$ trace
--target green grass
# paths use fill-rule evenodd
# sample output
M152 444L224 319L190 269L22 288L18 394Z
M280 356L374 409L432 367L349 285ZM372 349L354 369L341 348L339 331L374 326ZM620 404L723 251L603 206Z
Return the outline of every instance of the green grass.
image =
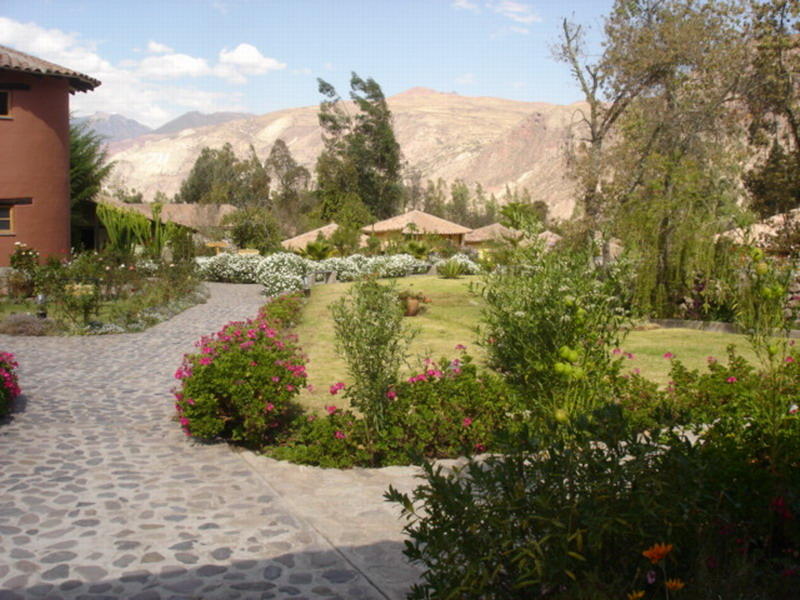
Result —
M398 280L398 291L409 289L421 291L432 300L424 312L416 317L405 319L419 331L410 348L409 359L410 368L415 368L423 357L455 356L454 345L464 344L479 363L485 359L484 350L476 345L476 329L480 320L481 299L469 292L470 283L478 280L475 276L453 280L442 279L435 276L423 276ZM635 358L623 360L625 369L639 369L642 375L661 385L666 385L669 380L670 361L662 356L670 351L689 368L705 370L709 355L724 361L727 345L734 344L740 354L753 363L757 361L744 336L688 329L653 329L630 332L622 344L622 349L633 354ZM346 292L352 284L341 283L315 287L303 312L302 320L297 329L300 344L308 358L309 383L315 388L313 392L304 391L299 400L309 408L321 410L324 405L334 403L341 406L345 401L340 397L332 398L328 391L330 384L339 381L348 382L346 364L335 348L334 329L328 306Z
M469 293L469 286L477 277L465 277L458 279L442 279L435 276L421 276L397 280L397 291L410 289L423 292L431 301L417 317L406 317L406 322L419 331L411 345L408 359L411 367L415 367L422 358L429 356L437 359L442 356L453 357L458 355L454 348L458 344L465 344L472 355L478 359L483 358L483 352L474 343L480 312L480 299ZM315 388L313 392L303 391L300 400L307 407L319 409L334 402L328 391L330 384L339 381L348 382L346 364L336 350L333 324L328 307L351 287L348 282L314 287L310 298L303 310L302 320L296 330L300 344L308 358L309 383ZM335 403L342 406L343 400L336 396Z

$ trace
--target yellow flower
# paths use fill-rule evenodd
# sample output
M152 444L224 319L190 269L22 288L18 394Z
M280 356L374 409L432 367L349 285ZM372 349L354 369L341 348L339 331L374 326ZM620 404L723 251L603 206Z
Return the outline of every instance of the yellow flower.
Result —
M627 599L630 600L639 600L644 597L645 593L646 592L642 590L638 590L627 594Z
M677 591L682 589L686 585L683 581L679 579L670 579L665 582L666 588L671 591Z
M673 550L673 544L655 544L641 553L650 560L652 564L656 564L662 560Z

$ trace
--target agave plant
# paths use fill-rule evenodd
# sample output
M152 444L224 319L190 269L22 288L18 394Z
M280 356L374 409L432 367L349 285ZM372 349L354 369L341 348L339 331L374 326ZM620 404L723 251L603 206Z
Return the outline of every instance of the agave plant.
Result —
M333 254L334 248L330 243L324 240L317 240L309 242L301 253L304 258L317 261L327 259Z
M458 278L465 273L467 269L464 264L458 261L451 259L437 266L437 273L443 278L450 279L454 279Z

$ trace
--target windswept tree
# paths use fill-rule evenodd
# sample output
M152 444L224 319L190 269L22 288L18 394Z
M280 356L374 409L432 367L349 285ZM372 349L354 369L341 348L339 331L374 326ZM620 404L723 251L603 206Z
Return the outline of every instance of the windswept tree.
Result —
M372 78L363 79L353 72L350 83L350 96L356 110L354 114L349 113L332 85L320 79L319 90L324 98L320 105L319 122L323 132L324 149L317 161L316 170L318 192L323 220L332 219L345 197L355 194L376 218L385 218L395 214L402 202L401 151L394 135L391 112L380 87Z
M71 235L74 246L91 245L91 235L84 239L83 232L93 230L95 205L91 202L101 190L103 184L113 169L114 163L107 162L107 155L103 137L89 129L84 125L71 125L69 129L70 153L70 187Z

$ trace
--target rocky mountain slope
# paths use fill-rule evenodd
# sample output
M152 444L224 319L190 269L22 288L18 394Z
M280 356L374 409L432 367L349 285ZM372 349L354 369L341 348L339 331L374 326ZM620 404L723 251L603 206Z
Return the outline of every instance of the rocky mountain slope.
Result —
M96 112L91 115L83 117L76 117L70 120L75 124L83 125L105 138L109 142L114 142L136 137L149 133L151 129L137 121L123 116L119 114L111 114L103 112Z
M190 111L168 122L151 132L155 134L168 134L177 133L185 129L192 128L196 128L219 124L234 120L253 117L251 113L233 112L226 112L204 113L196 111Z
M564 218L572 213L571 184L566 178L563 146L570 123L575 121L579 105L565 106L443 93L423 88L414 88L387 99L395 119L395 131L406 161L421 172L424 179L464 180L470 183L479 183L490 192L502 192L505 186L529 188L534 198L548 202L553 216ZM317 119L317 106L284 110L210 126L186 129L172 134L152 134L110 145L111 159L116 162L115 181L142 190L149 201L159 189L169 195L175 193L204 146L218 147L229 141L238 155L244 155L251 143L260 157L265 158L277 138L284 140L297 160L311 168L322 147Z

